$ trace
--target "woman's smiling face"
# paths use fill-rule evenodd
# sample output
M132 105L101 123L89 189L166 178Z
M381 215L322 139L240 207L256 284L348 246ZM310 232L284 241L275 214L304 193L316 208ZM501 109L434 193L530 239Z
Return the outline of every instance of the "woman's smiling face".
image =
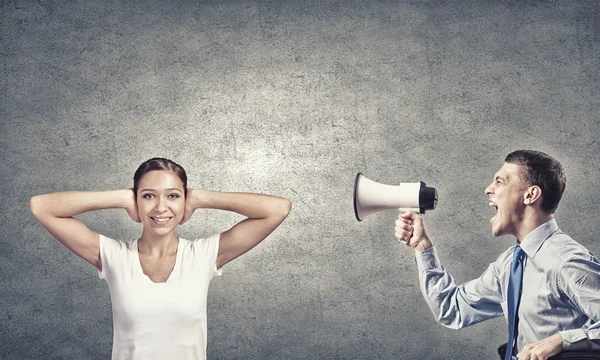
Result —
M137 197L138 214L144 226L144 230L153 232L159 235L166 235L173 231L183 217L185 208L185 195L183 182L174 172L167 170L155 170L147 173L142 177L139 183Z

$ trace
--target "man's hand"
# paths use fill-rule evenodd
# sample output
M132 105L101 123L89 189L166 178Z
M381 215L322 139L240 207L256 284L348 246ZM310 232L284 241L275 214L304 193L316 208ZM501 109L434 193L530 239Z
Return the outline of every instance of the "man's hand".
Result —
M414 212L403 212L399 214L398 218L395 222L395 235L399 241L408 246L414 248L417 252L421 252L433 246L433 245L427 233L422 217L418 214Z
M559 332L556 334L551 336L533 343L525 346L522 350L519 356L518 355L519 360L546 360L550 357L563 351L563 339Z

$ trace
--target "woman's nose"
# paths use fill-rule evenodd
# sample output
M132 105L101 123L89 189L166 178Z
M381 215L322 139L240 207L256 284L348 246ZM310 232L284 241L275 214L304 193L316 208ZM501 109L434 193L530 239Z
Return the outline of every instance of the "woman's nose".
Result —
M166 211L166 205L165 200L161 197L159 197L156 205L156 209L157 211L162 212Z

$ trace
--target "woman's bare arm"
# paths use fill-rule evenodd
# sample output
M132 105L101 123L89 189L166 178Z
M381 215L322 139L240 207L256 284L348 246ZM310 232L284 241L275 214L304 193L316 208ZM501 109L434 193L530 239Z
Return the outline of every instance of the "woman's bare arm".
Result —
M247 217L228 230L222 233L220 237L218 257L216 263L217 269L253 248L263 240L283 222L291 210L291 202L287 199L268 195L248 193L221 192L189 189L186 201L186 214L183 219L182 224L188 219L196 208L208 208L232 211Z
M125 208L132 219L139 222L133 190L122 190L95 192L62 192L33 196L30 201L30 209L33 215L45 229L66 247L77 255L90 263L100 270L102 269L100 254L99 234L91 230L83 223L73 216L94 210L114 208Z

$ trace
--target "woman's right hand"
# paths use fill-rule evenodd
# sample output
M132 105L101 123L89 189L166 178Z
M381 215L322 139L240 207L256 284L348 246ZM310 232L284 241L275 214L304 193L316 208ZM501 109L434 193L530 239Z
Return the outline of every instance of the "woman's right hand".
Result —
M125 207L125 211L126 209L127 213L131 219L138 223L142 223L138 213L137 206L136 197L134 192L132 188L131 190L130 188L128 198Z

